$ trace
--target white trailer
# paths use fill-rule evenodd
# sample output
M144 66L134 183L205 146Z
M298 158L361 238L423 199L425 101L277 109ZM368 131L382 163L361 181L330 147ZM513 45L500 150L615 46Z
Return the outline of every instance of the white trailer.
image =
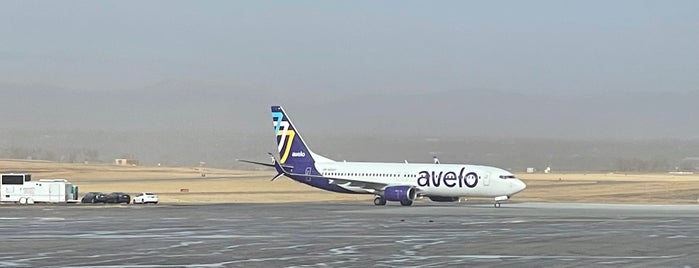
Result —
M0 191L0 202L17 202L21 204L31 204L35 202L59 203L70 202L77 202L78 188L71 183L64 179L44 179L37 181L31 181L31 174L1 174Z

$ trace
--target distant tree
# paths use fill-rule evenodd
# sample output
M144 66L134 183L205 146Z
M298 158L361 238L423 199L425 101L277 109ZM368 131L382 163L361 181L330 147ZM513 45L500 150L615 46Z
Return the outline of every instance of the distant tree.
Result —
M99 153L97 150L91 149L83 149L83 154L85 161L95 162L99 162Z
M616 161L616 166L617 171L624 172L663 172L668 170L668 165L666 160L661 158L650 160L644 160L636 158L628 159L623 159L621 158Z
M699 166L699 160L687 159L685 159L680 163L679 168L682 171L689 171L693 172L697 170L697 166Z
M79 155L79 152L75 150L73 150L68 153L67 162L70 163L76 163L77 160Z
M53 151L44 151L43 155L41 159L49 161L57 161L58 159L56 155Z
M30 151L24 147L20 147L12 146L7 151L8 155L6 155L10 158L15 159L25 159L30 156Z

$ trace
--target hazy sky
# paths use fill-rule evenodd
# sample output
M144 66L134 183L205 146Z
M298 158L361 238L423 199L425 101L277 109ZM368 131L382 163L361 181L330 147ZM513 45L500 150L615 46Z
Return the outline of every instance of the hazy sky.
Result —
M491 90L499 93L461 101L498 104L498 98L513 92L524 97L502 102L507 105L551 95L564 95L557 107L520 117L521 110L506 109L475 135L486 135L511 124L520 129L527 128L526 118L540 118L565 110L561 118L547 118L550 131L536 131L542 127L536 124L522 135L571 135L567 130L582 136L646 136L697 137L697 127L674 130L661 127L670 117L681 123L699 113L699 108L662 109L665 114L658 116L652 110L653 100L667 92L675 94L673 98L696 97L699 90L699 1L302 1L4 1L0 2L0 98L8 98L7 92L26 88L56 91L64 89L97 92L137 92L145 90L166 90L176 84L183 99L197 99L196 92L203 88L222 88L229 93L228 105L251 104L248 99L235 99L235 95L244 91L244 96L264 92L260 98L295 95L294 103L278 103L279 99L260 100L254 113L266 119L270 103L296 107L330 100L328 105L317 108L347 107L364 108L342 100L367 100L367 111L362 118L370 126L381 126L385 119L397 116L388 105L395 95L419 94L405 103L425 102L421 109L432 110L443 102L454 103L453 96L475 96L456 92ZM613 107L587 118L587 111L600 103L613 106L623 94L637 95L652 107ZM631 126L614 130L609 128L633 118L639 111L662 130L646 135L642 131L647 123L640 119ZM558 123L577 121L587 124L580 131ZM139 93L119 95L125 105ZM608 92L616 92L615 96L597 103ZM71 117L86 112L73 107ZM110 108L99 100L90 106ZM306 116L320 111L302 110L299 114ZM54 117L62 116L60 106L52 112ZM514 108L531 109L543 102ZM628 112L623 116L607 116L617 111ZM672 106L673 100L662 99L664 105ZM606 117L616 120L595 124ZM451 92L440 99L440 92ZM374 115L387 116L376 121ZM320 121L313 117L305 122Z
M89 90L139 89L171 79L209 81L285 90L422 91L469 88L488 88L517 91L639 90L643 91L696 90L699 83L699 3L695 1L631 1L3 1L0 6L0 82L8 84L38 84Z

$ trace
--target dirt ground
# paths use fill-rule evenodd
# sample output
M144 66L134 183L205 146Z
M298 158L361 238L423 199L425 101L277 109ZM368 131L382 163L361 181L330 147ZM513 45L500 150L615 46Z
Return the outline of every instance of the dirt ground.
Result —
M107 164L75 164L19 160L0 160L0 173L32 173L33 180L45 179L64 178L79 186L80 194L92 191L109 192L120 191L134 193L146 191L157 192L162 203L203 203L339 201L357 200L371 202L374 196L331 193L303 185L283 177L271 182L270 178L276 173L269 171L232 170L191 167L161 167L119 166ZM623 203L653 203L657 204L672 203L699 203L699 175L645 174L613 174L515 174L528 184L528 188L514 197L512 201Z

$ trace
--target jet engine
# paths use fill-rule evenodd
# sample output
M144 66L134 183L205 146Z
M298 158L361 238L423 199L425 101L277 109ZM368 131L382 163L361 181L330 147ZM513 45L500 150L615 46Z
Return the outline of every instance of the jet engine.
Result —
M459 197L453 197L435 196L428 196L428 197L431 201L438 202L455 202L459 201Z
M416 198L417 194L416 189L411 186L391 186L384 189L384 198L388 201L400 201L401 203L405 203L412 202Z

